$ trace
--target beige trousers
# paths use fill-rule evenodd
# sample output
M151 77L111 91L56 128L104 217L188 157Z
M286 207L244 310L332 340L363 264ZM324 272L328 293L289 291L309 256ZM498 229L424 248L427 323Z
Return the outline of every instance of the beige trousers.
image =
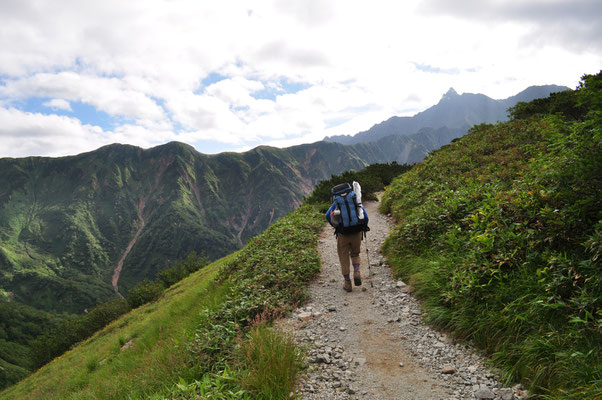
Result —
M341 268L342 274L345 275L350 273L350 264L360 264L361 261L360 256L360 249L363 232L358 232L358 233L347 235L339 234L337 238L337 250Z

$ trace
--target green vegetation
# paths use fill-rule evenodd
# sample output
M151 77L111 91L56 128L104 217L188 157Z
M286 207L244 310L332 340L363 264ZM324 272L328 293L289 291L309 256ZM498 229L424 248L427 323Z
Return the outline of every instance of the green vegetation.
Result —
M34 367L30 345L35 338L56 327L58 318L48 313L11 301L7 296L5 299L0 299L0 389L8 386L22 379L31 373Z
M65 352L75 344L89 337L105 326L130 310L128 303L125 299L115 298L113 300L99 305L90 310L90 312L78 317L69 317L64 320L55 328L46 332L34 340L31 344L32 360L34 368L39 368Z
M147 150L127 145L110 145L78 156L55 158L31 157L18 159L0 158L0 302L10 298L12 306L22 305L45 311L52 321L68 316L74 321L87 310L112 299L116 295L111 283L114 271L130 243L131 250L124 259L117 286L120 294L129 298L133 307L157 298L163 289L154 280L161 274L167 281L174 280L161 271L193 251L214 260L241 248L246 242L299 205L317 182L343 171L360 169L371 163L396 160L419 160L430 150L456 137L452 132L423 132L413 138L399 135L353 146L321 142L281 149L262 146L244 153L227 153L209 156L199 153L185 144L173 142ZM32 327L27 340L6 338L0 345L0 358L3 364L0 374L0 388L24 375L26 371L69 348L73 340L81 340L81 335L65 335L70 339L42 351L35 350L39 361L33 362L30 356L14 357L15 349L30 354L29 343L42 332L50 334L54 329L39 331L37 317L25 313L33 319L27 321L11 314L3 321L7 326ZM372 175L359 179L369 191ZM96 329L96 325L86 330L86 335ZM72 331L76 322L71 322L68 330Z
M288 398L304 356L288 337L270 328L271 321L307 299L306 285L318 270L317 235L325 222L320 208L330 201L330 188L343 181L360 181L367 199L411 166L395 164L376 164L363 171L343 173L319 184L303 206L281 219L313 184L333 172L359 168L374 160L390 159L391 154L412 142L412 157L419 157L445 140L428 130L428 145L419 145L407 137L391 137L347 147L327 142L281 150L263 146L243 154L201 155L178 142L145 151L131 146L109 146L90 153L58 159L0 159L0 218L0 313L8 319L0 321L0 378L9 383L74 345L80 343L1 395L5 399L98 399L213 399ZM552 100L518 105L510 111L514 119L506 124L477 126L467 137L433 153L427 161L391 184L384 203L400 222L386 249L399 272L410 279L426 299L431 321L481 345L505 371L506 379L521 379L543 398L593 397L600 384L600 241L602 229L600 210L600 76L586 76L579 90L556 95ZM128 297L90 308L115 294L109 283L113 267L141 225L145 225L125 262L118 286ZM191 251L205 252L212 260L249 242L242 250L197 271L207 261L192 256L171 268L164 268ZM33 312L24 303L56 312L78 313L89 307L89 314L59 322L54 313ZM29 346L35 336L34 354L37 362L32 361ZM275 221L262 235L253 236Z
M206 257L204 255L198 256L194 251L187 256L187 258L177 263L173 266L165 269L159 272L157 281L162 284L163 288L167 288L208 264Z
M205 257L197 255L193 252L185 259L162 271L156 281L143 281L130 290L127 300L122 298L116 298L91 308L89 312L80 316L56 316L10 300L7 295L0 303L0 380L0 388L4 388L28 376L31 372L64 353L77 343L88 338L108 324L132 309L158 299L168 287L208 264Z
M118 284L122 296L139 281L155 278L159 272L192 251L214 260L240 248L250 239L263 231L272 223L292 211L320 180L348 170L358 170L371 163L396 160L403 153L415 160L421 159L428 151L441 145L439 135L429 134L420 142L402 136L351 146L321 142L281 149L262 146L244 153L227 153L209 156L199 153L189 146L175 142L145 150L133 146L111 145L78 156L55 158L30 157L18 159L0 158L0 293L13 292L15 301L54 313L80 314L115 295L110 281L114 270L131 242L131 250L124 259Z
M323 216L310 206L304 206L275 224L263 234L253 239L243 250L200 270L171 287L155 302L144 305L125 315L18 384L2 393L2 398L15 399L44 397L50 399L74 399L97 398L108 399L137 398L193 398L198 395L210 398L249 398L264 393L287 393L294 379L292 374L285 381L278 378L257 378L253 366L258 362L275 366L274 374L288 374L274 362L288 360L298 367L298 352L286 338L264 326L253 324L259 318L266 323L306 299L306 284L319 269L319 259L316 249L318 232L323 225ZM271 356L272 351L283 356L278 359L259 361L258 357ZM239 346L241 336L249 338ZM132 347L123 349L129 342Z
M243 386L253 393L254 398L265 399L287 399L294 388L298 374L303 366L304 356L296 346L292 337L269 328L266 324L260 322L251 329L245 341L242 342L239 352L244 373L242 380Z
M89 334L72 339L87 328L103 326L131 307L139 307L118 319L1 395L11 399L35 397L42 393L48 398L156 398L202 398L225 399L264 398L288 398L302 363L302 356L289 337L268 327L271 321L306 300L306 285L319 269L319 257L316 249L318 234L324 224L323 214L313 205L304 205L271 226L267 231L251 240L241 251L206 267L164 290L165 286L204 266L207 260L194 254L160 273L155 281L143 281L129 291L127 302L121 298L92 309L88 315L62 323L57 330L37 341L34 349L45 362L58 347L57 355ZM377 190L399 170L409 168L395 164L369 167L371 179L377 180L378 185L367 184ZM131 349L120 350L131 341ZM363 171L358 176L369 179ZM346 174L345 179L357 176ZM332 186L328 181L320 185Z
M10 224L22 217L17 211L0 213L0 232L17 235L26 225L39 227L28 238L27 253L39 255L34 259L25 253L21 258L0 242L0 253L10 256L0 270L0 285L10 286L19 283L10 307L28 307L21 304L30 293L36 306L43 304L52 311L89 312L80 316L45 313L54 322L50 325L40 322L31 315L20 323L16 315L6 313L3 323L14 331L19 327L33 327L25 340L13 335L0 342L0 356L5 362L0 389L12 383L66 351L127 311L160 297L164 289L192 271L206 264L206 260L190 258L167 269L164 265L184 249L205 243L204 236L185 227L183 220L204 221L193 186L187 179L177 178L182 174L199 180L200 166L190 160L200 156L187 147L172 144L143 153L130 146L111 146L81 156L56 159L1 160L12 166L3 172L14 179L16 188L24 181L28 190L22 193L14 188L1 193L14 195L4 197L8 209L20 204L22 210L31 207L29 223L22 222L17 228L2 231L2 220ZM228 165L227 174L234 168L262 187L262 197L252 202L251 209L237 205L228 208L237 212L247 211L264 221L247 232L252 232L290 209L301 195L301 183L294 192L269 189L295 185L300 178L286 166L299 164L285 151L263 147L242 155L221 155L211 158L218 164ZM127 276L128 271L145 278L127 288L127 303L119 299L110 299L115 294L107 283L110 277L96 261L120 256L118 248L98 243L128 242L133 230L117 220L136 220L139 203L135 198L145 197L145 189L154 195L147 198L144 210L148 210L145 231L140 235L141 253L137 253L135 246L122 273L125 282L133 282ZM344 162L333 162L329 148L340 149L340 145L324 144L324 148L312 153L312 147L300 146L294 148L295 157L307 158L308 152L326 163L304 173L322 177L319 168L336 169L335 165L362 165L356 156L350 157ZM369 167L370 174L361 171L357 178L365 181L365 190L379 190L400 169L408 168L394 163ZM237 197L246 184L220 188L221 180L211 178L210 184L215 195ZM45 249L81 249L81 256L66 256L48 264L51 255L35 249L44 243ZM50 184L60 179L52 173L64 172L69 169L74 182L62 181L60 192L53 192ZM37 172L35 183L27 183L31 177L23 172L37 163L54 166ZM174 164L164 171L145 172L156 178L143 178L143 172L154 163ZM170 182L179 182L178 189L168 185L158 187L153 193L150 185L160 179ZM70 190L79 201L61 197ZM66 204L70 217L66 218L60 210ZM64 231L73 232L66 242L62 240ZM154 204L161 199L172 199L171 203ZM152 266L144 272L136 263ZM1 299L9 299L8 293L2 289ZM15 235L10 243L21 247ZM81 271L71 269L76 265L82 265ZM111 161L100 164L99 157ZM19 272L22 266L27 266L27 272ZM232 182L243 178L231 176ZM126 284L119 284L123 294ZM84 272L97 271L85 277ZM267 209L264 204L272 204L273 208ZM215 166L216 173L223 174ZM89 185L80 185L89 180ZM347 173L344 178L353 176Z
M507 381L520 380L532 390L536 399L594 399L602 393L602 280L600 261L602 233L602 74L584 76L577 90L558 93L546 100L519 104L511 110L512 120L506 123L476 126L465 137L437 151L389 186L382 205L383 210L392 212L399 223L385 245L386 255L400 275L411 282L424 299L430 322L463 338L472 340L489 354Z
M108 324L132 309L158 299L166 289L194 272L206 266L208 262L204 256L198 256L193 251L187 258L160 272L159 277L153 282L146 280L136 285L129 293L127 299L118 297L94 307L86 314L76 317L71 316L65 319L56 327L43 333L30 343L31 348L33 367L38 368L64 353L75 344L91 336Z
M411 169L411 165L401 165L395 162L391 163L377 164L370 165L359 171L347 171L339 175L333 175L330 179L321 181L314 189L312 193L305 199L305 203L310 204L317 204L328 203L329 206L332 201L331 188L338 184L346 182L351 183L355 181L359 182L362 188L362 200L376 200L375 192L381 191L396 177Z
M236 339L242 331L246 331L258 317L267 322L306 300L306 286L312 276L319 271L320 265L317 250L317 234L324 224L323 215L314 208L306 205L301 207L269 228L265 233L251 240L230 263L226 263L220 272L218 282L230 285L228 300L211 312L203 313L203 320L194 334L194 340L189 343L188 348L200 376L225 370L235 357ZM251 394L259 395L257 391L264 391L264 387L253 384L249 389ZM280 383L288 386L293 378ZM280 392L285 389L271 388L272 392Z
M201 321L199 311L215 309L226 297L228 285L216 287L213 282L222 264L229 261L225 258L214 263L169 288L157 302L144 305L126 314L19 383L0 394L2 399L30 399L34 398L55 399L108 399L145 398L148 394L162 390L182 379L193 379L188 364L188 359L184 344L189 340L188 332L192 332ZM122 348L131 341L130 348Z

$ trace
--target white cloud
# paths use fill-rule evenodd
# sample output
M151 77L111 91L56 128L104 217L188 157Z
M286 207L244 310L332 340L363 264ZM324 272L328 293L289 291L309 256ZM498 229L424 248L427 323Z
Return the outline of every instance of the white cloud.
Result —
M182 140L170 130L156 126L149 129L143 126L126 124L119 127L114 131L104 131L101 127L83 124L76 118L62 116L25 112L12 108L0 107L0 139L3 157L21 157L26 154L32 155L53 157L80 153L92 150L101 146L113 143L127 143L147 148L174 140Z
M2 156L17 157L27 154L46 156L56 156L79 153L86 149L98 147L108 142L106 133L100 128L88 125L83 125L76 119L62 116L28 113L13 109L0 108L0 139L3 143Z
M0 106L16 120L50 124L48 129L38 128L63 144L77 131L76 139L90 134L91 141L75 140L73 146L63 145L64 153L93 149L98 143L112 140L147 146L173 139L193 143L218 142L233 149L261 143L287 144L318 140L327 135L356 133L394 115L409 115L435 104L450 86L461 92L478 92L497 98L509 97L530 85L556 83L574 87L582 73L596 73L602 63L598 1L582 0L567 4L554 0L500 2L492 0L474 5L466 0L451 3L438 0L421 0L365 2L357 0L303 1L261 0L250 3L239 0L217 2L145 0L92 2L8 0L0 2ZM47 99L47 109L68 110L79 101L109 115L115 125L95 136L83 117L74 113L70 120L16 111L32 97ZM41 141L39 147L21 145L19 155L47 154ZM226 78L204 88L200 83L213 72ZM287 93L287 84L302 83L303 90ZM252 97L256 92L268 92L276 96L264 99ZM19 139L16 132L10 140L16 143ZM62 135L57 126L66 126Z
M44 106L50 108L54 110L62 110L72 112L72 110L69 102L63 99L56 99L56 98L41 104Z
M94 106L99 110L114 116L124 116L135 119L143 119L158 120L164 118L163 110L145 92L128 88L128 80L85 75L73 72L62 72L57 74L39 73L26 78L9 81L4 87L0 87L0 96L18 99L33 97L53 97L65 99L72 101L80 101Z
M451 15L458 18L470 20L479 20L489 24L502 22L507 23L519 23L528 29L523 38L523 46L538 46L549 43L554 44L561 43L577 52L585 51L589 49L599 52L602 48L602 43L599 39L602 35L602 25L599 20L602 13L602 3L597 0L576 0L569 2L558 0L537 0L533 1L511 0L500 1L494 0L483 0L476 2L469 0L457 0L453 2L442 0L424 0L419 9L427 14Z

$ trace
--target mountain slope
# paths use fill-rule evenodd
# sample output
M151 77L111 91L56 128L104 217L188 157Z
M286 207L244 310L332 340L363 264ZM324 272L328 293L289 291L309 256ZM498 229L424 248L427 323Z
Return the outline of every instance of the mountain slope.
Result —
M215 156L202 155L187 145L172 143L147 150L131 146L113 145L73 157L10 159L0 159L0 205L0 287L13 293L15 300L46 310L78 312L111 296L115 289L124 289L143 278L152 277L161 269L192 251L203 252L213 259L231 252L296 206L316 182L332 173L362 167L365 162L334 145L299 148L292 152L262 147L243 154L228 153ZM114 273L118 265L121 269L119 274Z
M139 391L156 389L177 382L179 375L185 372L185 360L174 343L185 341L186 331L194 329L200 320L199 310L210 309L225 298L225 288L212 285L215 275L227 259L219 261L197 272L170 288L157 302L145 305L125 315L96 334L45 366L21 382L0 393L2 399L60 399L69 398L73 393L84 392L94 393L94 398L124 398ZM120 348L131 340L136 344L126 351Z
M391 212L399 223L386 244L386 254L404 280L412 283L425 301L430 322L461 338L473 340L490 355L508 381L521 380L538 399L594 399L601 391L602 311L601 241L602 225L602 74L584 76L580 88L516 107L509 122L477 127L459 140L438 150L389 186L383 202L383 210Z
M112 145L72 157L48 158L0 159L0 305L9 309L31 307L49 312L48 320L61 314L80 314L91 307L110 299L117 293L126 295L131 287L145 279L154 279L157 273L193 251L213 259L231 253L298 205L319 181L346 170L357 170L366 165L385 160L418 161L439 144L435 141L422 142L400 137L388 142L350 146L323 142L280 149L262 146L245 153L229 153L207 156L182 143L172 143L146 150L132 146ZM0 353L4 370L10 372L5 382L13 382L31 370L27 344L40 333L38 319L33 312L19 314L7 313L0 330ZM28 332L16 335L18 325Z
M352 136L343 135L328 137L323 140L347 144L376 141L386 136L393 135L407 135L415 133L424 128L431 128L438 129L444 127L454 130L459 129L464 134L471 126L482 123L493 123L507 120L507 109L520 102L525 102L542 97L546 97L551 93L566 90L567 87L553 85L531 86L516 95L504 100L494 100L482 94L465 93L459 96L452 87L442 98L439 103L411 117L399 117L395 116L374 126L368 130L356 134Z
M244 364L232 362L232 353L252 324L273 319L306 299L305 285L320 268L318 254L316 250L319 232L324 224L323 214L315 208L303 206L271 226L267 231L250 241L243 249L196 272L169 288L157 301L133 310L16 385L0 393L2 399L26 399L41 398L50 399L83 398L107 399L144 398L189 398L196 394L210 394L212 398L262 398L262 396L249 396L248 388L243 388ZM229 390L233 387L240 396L236 397ZM236 380L231 373L235 368L237 372ZM185 382L192 382L190 388Z

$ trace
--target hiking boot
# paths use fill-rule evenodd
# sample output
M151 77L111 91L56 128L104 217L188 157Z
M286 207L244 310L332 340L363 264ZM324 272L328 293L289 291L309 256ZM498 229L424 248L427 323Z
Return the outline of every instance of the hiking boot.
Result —
M361 284L361 277L360 272L361 271L357 270L355 271L354 272L354 282L355 286L360 286Z
M350 280L344 280L344 284L343 289L348 292L350 292L352 291L352 287L351 282Z

